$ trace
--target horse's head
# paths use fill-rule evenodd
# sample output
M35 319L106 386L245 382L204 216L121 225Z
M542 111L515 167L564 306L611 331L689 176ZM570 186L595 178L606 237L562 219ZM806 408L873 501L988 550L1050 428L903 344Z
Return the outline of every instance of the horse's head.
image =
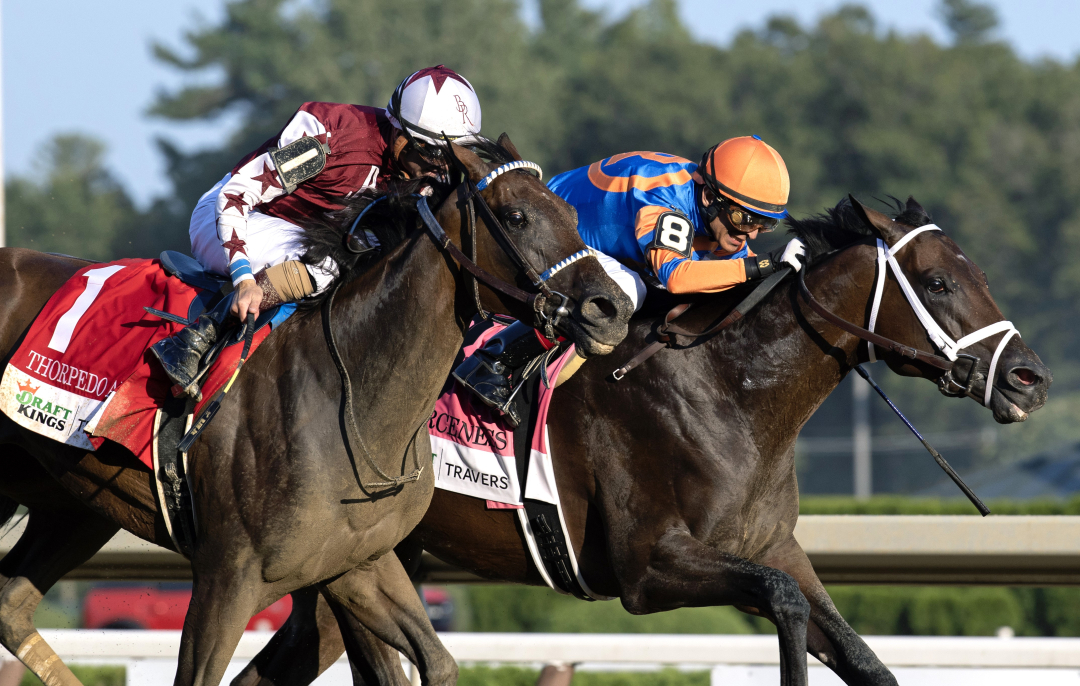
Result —
M952 360L952 367L944 371L896 354L881 355L895 373L933 378L945 395L969 395L987 406L1000 424L1022 421L1045 403L1052 375L1034 352L1028 348L1002 314L991 296L986 276L945 233L933 226L925 210L910 197L904 211L894 220L853 200L854 208L887 245L892 256L901 269L906 285L895 275L895 264L888 271L876 323L876 332L901 343L926 351L934 350ZM912 298L924 307L920 314Z
M452 239L463 241L466 252L475 240L476 263L490 274L527 291L536 292L537 287L512 252L519 252L524 263L538 274L552 295L543 299L540 316L559 320L556 327L576 344L584 356L607 354L626 336L628 319L633 311L633 303L590 254L577 232L576 214L568 204L549 190L530 169L523 168L501 173L484 183L491 174L508 162L522 160L505 134L496 145L484 145L485 152L506 158L493 163L484 160L472 150L455 145L453 151L473 182L480 188L475 217L475 236L468 236L469 208L458 193L452 193L435 214ZM480 301L484 308L493 312L508 314L532 324L538 315L527 306L488 286L480 283ZM483 200L491 211L490 217L478 200ZM505 229L505 241L501 234L497 222Z

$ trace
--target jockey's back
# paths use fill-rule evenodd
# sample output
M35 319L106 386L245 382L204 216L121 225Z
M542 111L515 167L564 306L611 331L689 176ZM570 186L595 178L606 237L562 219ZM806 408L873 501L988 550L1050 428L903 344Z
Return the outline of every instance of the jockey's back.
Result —
M670 250L663 250L665 261L655 269L656 276L666 286L676 268L686 259L737 259L751 254L746 246L736 253L716 252L718 244L708 233L700 215L695 196L696 164L675 155L651 152L633 152L616 155L588 166L563 173L553 178L548 185L558 195L575 207L578 215L578 230L587 245L621 261L651 266L648 253L664 243L656 243L656 230L661 216L674 211L682 215L692 228L692 236L684 236L688 244L686 257Z
M252 207L265 214L299 224L306 219L342 209L341 201L362 190L385 184L388 177L389 145L394 129L383 108L324 102L307 102L302 105L285 127L238 163L232 171L231 182L244 184L252 193ZM305 136L314 137L329 148L325 166L321 172L286 195L267 155L271 149L284 147ZM253 169L257 174L246 177L241 172L255 160L260 160L264 169Z

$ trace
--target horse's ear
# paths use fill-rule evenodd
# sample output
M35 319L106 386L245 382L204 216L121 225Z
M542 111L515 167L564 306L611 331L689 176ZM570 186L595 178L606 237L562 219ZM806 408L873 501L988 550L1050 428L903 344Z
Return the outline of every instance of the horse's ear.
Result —
M511 154L514 161L522 161L523 159L516 147L512 142L506 132L503 132L499 137L496 144L502 147Z
M886 215L863 205L854 196L849 194L849 198L852 207L862 220L879 235L888 245L892 245L906 233L900 226Z
M897 216L894 221L912 227L920 227L932 223L929 213L910 195L905 205L904 211Z
M915 200L913 196L909 196L905 205L905 213L915 213L920 214L928 218L929 216L925 209Z
M486 174L487 165L478 155L464 147L452 143L453 147L453 152L468 171L470 178L474 181L479 181Z

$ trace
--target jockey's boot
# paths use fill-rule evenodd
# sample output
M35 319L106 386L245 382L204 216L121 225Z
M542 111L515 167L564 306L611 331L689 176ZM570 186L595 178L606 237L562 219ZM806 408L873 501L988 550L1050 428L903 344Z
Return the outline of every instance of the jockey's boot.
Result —
M232 298L224 298L216 307L200 316L193 322L171 337L163 339L151 346L151 352L157 357L168 376L175 384L173 391L174 395L187 395L198 398L200 390L195 382L198 374L200 361L219 339L232 302Z
M457 381L474 392L483 401L501 412L510 426L515 429L522 420L512 400L513 388L521 381L520 376L530 362L546 352L534 328L520 322L514 322L487 341L483 347L475 351L453 370L452 375Z

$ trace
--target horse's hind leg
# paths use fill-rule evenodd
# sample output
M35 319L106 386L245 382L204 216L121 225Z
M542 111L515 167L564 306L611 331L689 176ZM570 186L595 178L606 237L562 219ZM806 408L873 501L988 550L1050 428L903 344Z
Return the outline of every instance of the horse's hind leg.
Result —
M66 573L86 561L106 543L119 529L116 525L86 510L43 510L32 509L28 517L26 530L11 551L0 562L0 643L15 655L47 686L79 686L80 683L34 628L33 615L45 592Z
M387 554L365 567L355 569L322 587L332 607L339 605L350 613L356 622L339 622L351 661L358 665L369 664L385 674L392 674L404 684L408 684L400 667L393 667L394 658L387 662L386 655L393 653L384 648L377 652L370 652L377 640L402 653L419 668L424 685L456 684L458 667L450 654L438 639L417 593L396 555Z
M848 686L895 686L897 682L894 676L838 612L821 583L801 546L792 538L788 544L765 560L766 564L786 572L796 579L811 608L807 639L807 650L834 671Z

